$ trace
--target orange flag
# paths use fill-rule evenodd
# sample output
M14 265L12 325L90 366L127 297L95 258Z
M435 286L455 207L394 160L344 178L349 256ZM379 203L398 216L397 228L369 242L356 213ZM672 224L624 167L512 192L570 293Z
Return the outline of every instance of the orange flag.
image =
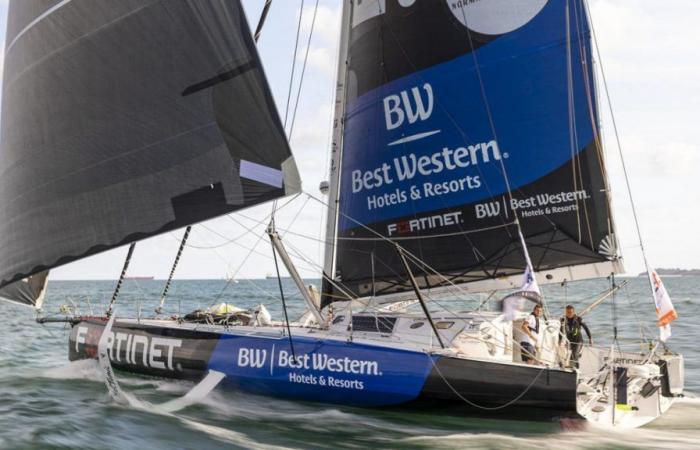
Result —
M666 290L661 279L655 270L649 273L654 292L654 297L658 320L658 325L660 329L660 341L665 342L671 335L671 330L670 323L679 317Z

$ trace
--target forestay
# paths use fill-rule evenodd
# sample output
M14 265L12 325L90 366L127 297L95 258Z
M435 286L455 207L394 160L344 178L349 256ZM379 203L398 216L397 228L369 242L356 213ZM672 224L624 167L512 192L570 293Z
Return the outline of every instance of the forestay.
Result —
M239 0L50 0L14 0L10 2L5 51L0 166L0 286L28 275L124 244L299 191L299 177Z
M331 222L337 213L336 252L325 272L360 296L387 294L411 289L390 238L431 267L415 274L422 288L434 288L453 283L472 283L467 288L500 289L516 286L526 265L514 221L519 220L540 283L606 276L620 269L598 129L598 112L592 66L588 17L583 0L519 0L404 2L354 0L350 32L340 175L333 180L338 185L338 208L331 211ZM325 294L334 294L329 285Z

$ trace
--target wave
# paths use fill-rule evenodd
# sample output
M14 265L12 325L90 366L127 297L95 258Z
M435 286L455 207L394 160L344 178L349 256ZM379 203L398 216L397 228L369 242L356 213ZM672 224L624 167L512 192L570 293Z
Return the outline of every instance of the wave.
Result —
M246 448L267 449L286 448L258 442L268 440L264 431L270 425L278 431L292 430L306 435L295 438L294 443L305 442L311 446L318 445L317 441L335 430L342 430L351 440L361 438L362 446L409 446L413 447L478 449L485 448L514 448L540 450L558 449L564 447L571 449L679 449L700 448L700 396L691 392L676 402L666 415L644 428L630 431L598 430L589 429L541 433L527 426L514 427L512 423L471 419L437 421L420 414L395 414L391 412L328 406L263 397L238 391L217 390L205 398L199 406L171 416L182 422L183 426L222 442ZM119 374L119 381L131 392L152 400L180 395L192 389L192 382L149 378ZM43 371L40 377L61 380L86 380L98 383L105 382L96 360L81 360Z

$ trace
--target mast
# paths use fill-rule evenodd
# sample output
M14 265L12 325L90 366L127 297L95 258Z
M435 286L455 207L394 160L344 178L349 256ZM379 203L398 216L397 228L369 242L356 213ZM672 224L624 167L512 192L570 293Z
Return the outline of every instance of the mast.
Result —
M325 253L324 257L322 290L321 299L331 291L332 287L327 278L334 278L335 266L335 247L338 219L338 212L340 176L340 167L342 159L342 146L344 126L344 115L346 102L348 63L349 42L352 19L352 0L344 0L343 4L341 24L341 37L339 49L336 95L333 128L333 135L329 173L330 177L330 183L327 203L328 207L325 240Z

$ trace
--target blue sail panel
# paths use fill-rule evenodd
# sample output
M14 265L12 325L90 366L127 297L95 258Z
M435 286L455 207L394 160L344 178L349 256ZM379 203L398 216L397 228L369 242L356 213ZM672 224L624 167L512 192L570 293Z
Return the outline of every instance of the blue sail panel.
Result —
M454 1L436 2L416 1L406 7L395 1L356 3L350 41L348 87L340 181L338 242L336 278L360 295L410 289L393 246L376 235L401 240L402 246L457 283L499 277L522 270L524 263L515 235L515 214L522 225L537 270L607 261L615 255L602 253L600 245L613 239L605 175L597 138L597 111L592 70L589 21L582 0L486 0L472 2ZM424 287L441 283L415 270Z

